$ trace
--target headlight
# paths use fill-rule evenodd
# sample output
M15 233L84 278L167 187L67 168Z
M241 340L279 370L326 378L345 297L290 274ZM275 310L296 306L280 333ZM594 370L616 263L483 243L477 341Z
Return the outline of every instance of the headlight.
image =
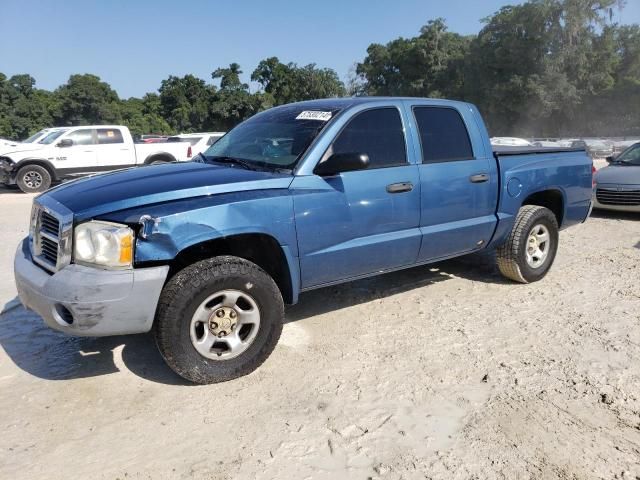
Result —
M108 222L92 221L76 226L74 234L74 261L78 263L115 269L132 268L133 244L134 232L127 226Z
M30 216L29 233L29 234L32 240L33 239L35 234L35 230L37 221L38 209L35 203L36 202L33 202Z

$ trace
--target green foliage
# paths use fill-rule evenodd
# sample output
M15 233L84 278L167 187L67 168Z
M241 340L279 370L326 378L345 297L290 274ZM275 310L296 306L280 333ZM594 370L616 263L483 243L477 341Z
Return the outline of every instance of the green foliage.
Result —
M159 91L160 113L174 131L179 132L186 132L202 130L208 119L209 106L212 100L214 92L213 87L209 86L201 79L189 74L181 78L172 76L162 81Z
M243 73L239 64L233 63L227 68L217 68L211 75L213 80L219 80L220 88L215 94L209 110L211 130L228 130L243 120L253 115L263 109L263 100L261 94L250 94L248 84L242 83L239 76Z
M385 45L371 44L367 51L368 55L357 67L358 78L352 80L356 92L372 95L400 95L457 98L476 103L483 113L493 134L504 135L537 136L580 135L619 135L640 134L640 117L636 106L640 90L640 70L639 25L621 26L611 23L613 8L624 8L623 0L531 0L524 4L504 7L484 21L485 25L476 37L464 37L448 32L442 19L431 21L422 28L419 36L407 39L399 38Z
M159 96L155 94L147 94L142 99L132 98L122 101L120 105L120 116L122 123L128 126L134 136L145 134L171 134L173 129L162 116L160 112L161 106Z
M54 112L56 103L52 93L34 88L35 80L28 74L15 75L8 79L5 75L0 73L0 136L10 138L23 138L39 129L41 125L49 125L53 123L52 110Z
M54 115L57 125L73 125L107 123L117 123L119 119L119 99L117 94L106 82L102 82L99 77L90 74L72 75L66 84L58 88L55 92L58 104Z
M302 100L350 95L392 95L451 98L471 101L479 106L493 134L527 136L639 135L640 129L640 26L612 24L613 10L623 8L626 0L530 0L522 4L505 6L484 21L484 26L476 36L464 36L449 31L443 19L429 20L416 37L395 39L385 45L371 44L363 61L354 66L345 85L333 69L282 62L275 56L262 60L250 76L260 89L252 92L248 84L241 82L242 68L237 62L212 71L213 84L192 75L170 76L161 82L158 93L122 100L110 86L94 74L72 75L66 83L52 92L36 88L35 79L26 73L8 78L0 72L0 137L22 139L44 127L66 125L120 123L127 125L134 134L226 130L254 114L269 107Z
M399 38L385 45L375 44L370 45L367 51L368 55L363 62L357 65L356 71L365 80L364 91L370 95L396 95L430 97L443 97L454 98L459 97L464 79L462 65L469 49L470 38L448 31L443 19L437 19L428 22L421 30L420 35L409 39Z
M344 96L346 92L345 87L334 70L317 68L315 64L310 64L300 68L294 63L282 64L276 56L261 61L251 76L251 80L260 84L267 95L268 102L274 105L279 105L299 101L321 98L326 98Z

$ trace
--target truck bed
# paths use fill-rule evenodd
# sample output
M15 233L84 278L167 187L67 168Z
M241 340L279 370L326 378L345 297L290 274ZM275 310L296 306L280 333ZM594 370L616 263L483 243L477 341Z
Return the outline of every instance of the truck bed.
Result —
M540 192L546 192L545 200L542 204L556 213L560 229L585 221L589 213L591 204L592 186L592 160L584 148L524 147L500 147L493 148L493 154L498 165L501 187L497 210L498 225L491 245L500 245L511 230L516 216L521 205L529 203L540 204Z

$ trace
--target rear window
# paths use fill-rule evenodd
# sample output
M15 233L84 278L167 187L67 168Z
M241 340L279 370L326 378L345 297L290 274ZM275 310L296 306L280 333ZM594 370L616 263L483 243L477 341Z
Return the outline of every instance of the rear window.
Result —
M177 142L187 142L192 146L198 143L203 137L180 137L174 136L176 137L169 137L166 141L172 143Z
M473 152L467 129L460 114L454 108L432 107L414 107L413 111L419 130L422 148L423 163L434 163L474 159Z
M113 144L124 143L122 132L118 129L97 129L98 144Z
M207 142L207 146L210 146L214 144L221 138L222 138L222 135L217 135L215 136L210 136Z

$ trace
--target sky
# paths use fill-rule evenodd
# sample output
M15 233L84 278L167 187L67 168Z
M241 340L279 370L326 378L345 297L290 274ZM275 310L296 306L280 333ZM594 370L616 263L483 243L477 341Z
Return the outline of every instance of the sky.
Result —
M482 26L481 20L505 5L523 2L499 0L263 0L227 1L181 0L102 0L0 0L0 71L8 76L29 72L35 79L39 88L54 89L75 73L94 73L107 82L124 98L157 91L161 81L171 75L193 74L208 81L213 70L233 62L241 64L246 82L261 59L276 55L283 63L294 62L302 66L310 63L333 68L344 80L355 62L362 61L370 43L385 43L398 37L414 37L428 20L443 16L451 31L463 34L477 33ZM640 23L640 0L628 0L627 7L616 18L622 23Z

